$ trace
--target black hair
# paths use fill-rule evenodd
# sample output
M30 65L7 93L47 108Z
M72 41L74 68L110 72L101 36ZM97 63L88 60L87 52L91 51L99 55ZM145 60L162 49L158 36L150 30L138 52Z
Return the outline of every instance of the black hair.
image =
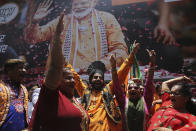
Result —
M179 86L179 93L183 95L181 96L189 97L188 101L186 103L186 108L190 114L196 115L196 105L191 99L193 96L191 90L191 89L196 87L196 85L185 82L183 82L175 84Z
M155 87L155 90L158 95L161 96L161 87L162 89L161 84L157 84Z
M4 73L7 74L8 70L17 66L21 64L25 64L25 61L24 61L20 59L11 59L7 60L4 64L4 68L3 66L4 70Z
M89 76L89 83L91 84L92 79L94 74L96 73L100 73L103 77L104 80L104 74L106 71L105 64L103 62L99 61L95 61L88 67L87 72Z
M161 84L157 84L155 87L156 91L157 91L161 88Z

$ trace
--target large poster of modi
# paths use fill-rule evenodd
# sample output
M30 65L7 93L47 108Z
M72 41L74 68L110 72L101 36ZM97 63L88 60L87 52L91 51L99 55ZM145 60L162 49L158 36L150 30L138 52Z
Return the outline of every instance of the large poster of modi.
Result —
M92 61L99 60L105 63L107 69L110 69L109 59L111 54L115 54L118 68L128 56L130 52L129 49L134 40L141 43L141 48L137 55L138 60L141 66L144 66L148 64L149 60L146 49L155 49L157 53L157 64L159 68L162 68L172 72L178 72L182 65L182 58L177 47L163 44L159 41L157 42L153 35L154 30L157 25L159 20L158 11L158 7L159 1L153 0L71 0L18 0L14 1L8 0L0 1L0 65L2 66L4 61L9 58L14 58L20 56L24 56L28 63L28 75L24 81L30 85L38 82L43 78L51 41L53 35L58 21L59 16L63 10L66 10L66 14L64 17L64 28L61 37L63 48L62 50L65 58L80 74L86 74L86 70Z

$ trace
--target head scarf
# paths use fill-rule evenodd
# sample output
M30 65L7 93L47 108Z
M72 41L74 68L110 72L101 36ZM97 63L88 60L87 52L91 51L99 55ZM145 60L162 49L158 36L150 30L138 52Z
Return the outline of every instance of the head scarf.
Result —
M134 79L130 79L128 82L128 86L130 84L143 85L143 81L141 79L137 78L132 78Z
M136 84L137 86L142 85L143 85L143 81L142 80L137 78L133 78L131 81L131 78L128 82L127 88L130 84ZM127 95L128 94L128 90L126 90Z
M99 61L95 61L88 67L87 72L89 76L89 83L91 83L93 76L95 73L100 73L103 77L104 80L104 74L106 71L105 64L103 62Z

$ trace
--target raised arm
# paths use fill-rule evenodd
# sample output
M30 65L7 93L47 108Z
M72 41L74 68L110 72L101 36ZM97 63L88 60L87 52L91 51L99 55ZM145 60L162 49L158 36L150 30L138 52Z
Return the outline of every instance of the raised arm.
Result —
M28 12L29 16L28 14L25 30L24 28L24 37L25 41L32 44L36 44L36 43L52 39L52 37L55 31L59 18L59 17L51 21L45 25L40 26L39 24L41 20L45 18L52 10L54 8L50 8L53 1L51 0L45 0L39 4L37 9L35 3L35 1L29 1L30 6ZM36 10L37 11L32 10L36 8Z
M100 60L103 61L106 66L107 69L110 69L110 56L113 54L115 54L117 66L119 67L128 56L128 49L126 44L124 40L124 36L121 29L120 25L116 19L112 14L106 13L104 11L104 19L103 19L105 24L107 36L108 50L108 54Z
M154 50L149 51L147 48L148 55L149 53L150 61L149 67L147 75L149 83L150 82L154 81L153 80L154 74L155 63L156 53Z
M63 74L62 76L64 64L64 57L62 51L62 43L60 39L60 35L63 29L63 19L65 12L65 10L61 15L59 19L59 21L57 25L55 33L53 37L51 48L51 53L48 58L48 60L51 55L51 57L48 68L46 75L45 84L49 89L56 89L59 85L61 81Z
M121 87L120 83L119 85L118 73L117 75L116 65L116 61L113 55L112 55L110 59L110 62L112 69L111 68L112 72L113 90L114 95L115 93L116 99L120 107L120 110L123 111L124 111L125 105L125 93Z
M175 44L175 39L169 28L169 19L170 11L170 7L169 3L165 2L163 1L165 0L160 0L159 5L159 9L160 15L158 25L155 27L154 32L154 36L157 40L157 42L163 41L161 42L164 44L171 44L169 45Z
M110 59L110 63L112 70L111 68L112 75L112 79L115 85L119 84L118 79L118 77L116 67L116 60L113 55L112 55Z
M129 70L131 66L133 63L134 57L139 48L139 44L140 45L138 42L137 44L135 40L133 44L133 49L131 53L125 61L123 62L118 71L119 84L122 85L124 82L129 72ZM113 81L112 81L107 85L109 86L112 93L114 92L112 92L113 88L112 90L113 86Z
M162 83L161 91L162 93L166 92L170 92L171 87L176 84L183 81L192 82L193 82L193 80L186 76L182 76L180 77L174 78L166 81Z
M154 50L149 51L147 48L148 55L149 53L150 61L150 65L147 73L145 85L143 86L145 86L144 91L144 98L147 105L148 111L150 111L152 105L153 99L153 80L154 74L155 62L155 58L156 54Z

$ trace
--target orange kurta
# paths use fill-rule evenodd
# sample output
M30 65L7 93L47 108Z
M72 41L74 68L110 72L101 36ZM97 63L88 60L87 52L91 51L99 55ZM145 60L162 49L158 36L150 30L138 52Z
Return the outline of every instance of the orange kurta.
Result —
M121 131L122 129L122 123L115 125L113 121L111 121L109 117L107 115L102 98L102 96L101 92L97 94L93 93L91 95L91 102L89 107L87 111L88 111L88 115L90 116L90 122L89 127L91 131L95 130L96 131L107 131L110 127L110 130L115 131ZM124 81L129 71L129 69L133 62L133 56L128 58L127 58L123 63L118 71L119 82L120 84L121 85ZM80 76L74 70L71 65L67 65L70 67L74 74L74 78L76 82L76 86L75 87L78 93L81 97L83 96L86 89L87 88L80 78ZM109 88L111 93L114 94L112 90L113 86L113 81L112 81L107 85ZM104 124L101 124L102 123Z
M88 111L88 113L90 117L90 126L89 124L90 131L110 131L108 130L114 131L118 131L122 130L122 126L121 123L120 123L116 125L111 121L109 117L107 117L107 113L104 107L104 104L102 100L102 92L96 93L95 95L94 91L91 95L91 101Z
M109 59L111 54L116 54L118 67L122 63L127 56L128 51L121 28L118 22L115 17L111 14L106 12L98 11L97 12L100 17L101 17L104 22L105 29L107 41L108 51L107 55L103 57L101 55L101 44L99 35L100 35L97 22L95 18L94 20L95 28L95 32L92 31L91 17L91 13L87 16L78 21L78 26L79 30L80 31L76 32L76 20L74 17L73 22L73 28L71 29L73 33L72 37L69 37L73 39L69 47L71 48L70 55L69 59L67 60L72 66L73 64L75 69L80 69L87 68L90 64L92 62L96 60L99 60L103 61L105 63L106 67L110 67ZM35 44L42 41L51 40L54 33L55 32L57 23L58 23L59 17L56 18L45 25L41 26L38 24L30 24L30 25L26 27L24 35L25 35L25 40L30 43ZM71 21L72 15L68 15L64 16L64 29L61 34L61 40L63 44L65 41L66 34L71 23ZM78 36L78 44L76 44L76 33ZM95 45L94 35L93 37L94 32L96 35L96 43ZM97 59L96 58L96 53L97 55ZM93 18L95 17L94 15Z

